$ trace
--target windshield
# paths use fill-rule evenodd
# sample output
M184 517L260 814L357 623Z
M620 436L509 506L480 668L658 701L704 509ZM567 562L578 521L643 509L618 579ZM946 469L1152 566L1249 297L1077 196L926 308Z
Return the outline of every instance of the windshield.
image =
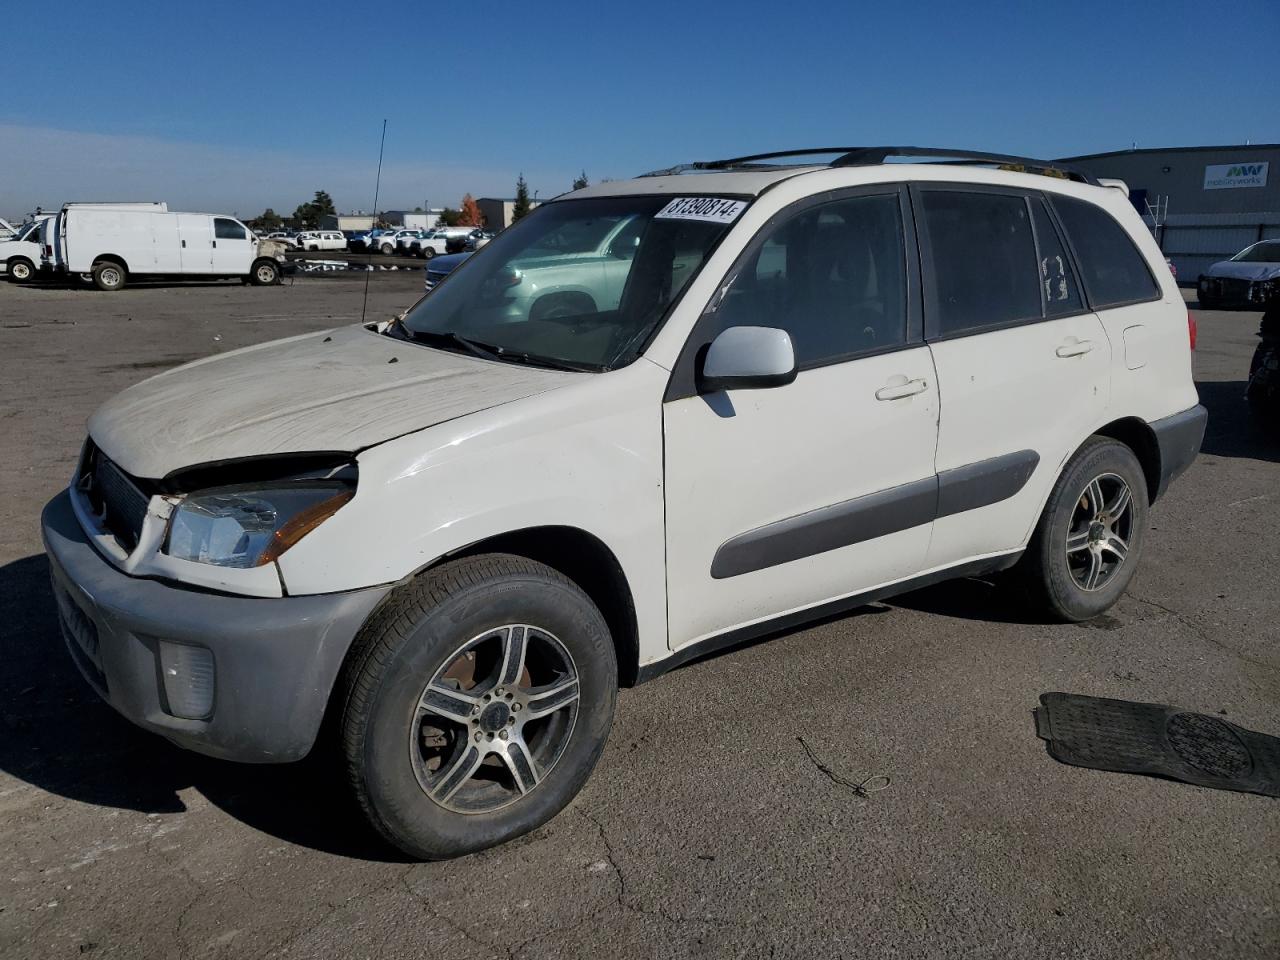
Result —
M1231 259L1237 262L1257 262L1280 263L1280 242L1259 242L1247 248Z
M739 201L718 201L727 216L717 220L700 213L705 207L679 209L672 197L630 196L562 201L544 205L493 240L417 303L403 319L403 329L429 343L442 336L482 346L496 358L604 370L631 363L680 293L747 204Z

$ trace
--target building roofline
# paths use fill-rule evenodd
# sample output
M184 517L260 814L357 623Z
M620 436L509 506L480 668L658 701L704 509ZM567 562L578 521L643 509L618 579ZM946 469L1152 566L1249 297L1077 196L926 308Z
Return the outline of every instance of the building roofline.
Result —
M1241 151L1280 150L1280 143L1261 143L1259 144L1243 144L1163 147L1127 149L1058 158L1062 162L1074 162L1130 155L1134 156L1152 154L1183 153L1213 151Z

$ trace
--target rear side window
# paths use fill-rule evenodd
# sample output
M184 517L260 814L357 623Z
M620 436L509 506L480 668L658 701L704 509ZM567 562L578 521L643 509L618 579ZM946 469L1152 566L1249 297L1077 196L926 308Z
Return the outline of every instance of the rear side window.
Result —
M1051 200L1068 234L1081 269L1085 288L1094 310L1123 304L1159 299L1160 291L1144 259L1125 230L1105 210L1091 203L1057 195Z
M246 239L245 228L235 221L227 218L215 218L214 222L215 230L215 237L218 239L236 239L241 240Z
M1021 196L941 190L923 190L921 200L931 264L929 308L936 335L943 336L971 333L1020 321L1040 319L1042 310L1037 253L1026 200Z
M1083 301L1075 274L1055 227L1042 200L1031 200L1032 218L1038 248L1040 280L1045 316L1051 318L1079 312L1083 310Z

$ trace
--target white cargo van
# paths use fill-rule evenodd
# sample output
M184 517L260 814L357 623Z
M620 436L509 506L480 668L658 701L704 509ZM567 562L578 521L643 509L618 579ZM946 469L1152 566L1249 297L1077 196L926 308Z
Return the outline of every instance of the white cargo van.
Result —
M257 237L237 219L223 215L169 212L166 203L67 203L62 208L48 233L44 256L46 264L63 273L89 275L98 289L112 291L123 288L130 277L203 278L234 277L263 286L279 282L280 263L259 248Z

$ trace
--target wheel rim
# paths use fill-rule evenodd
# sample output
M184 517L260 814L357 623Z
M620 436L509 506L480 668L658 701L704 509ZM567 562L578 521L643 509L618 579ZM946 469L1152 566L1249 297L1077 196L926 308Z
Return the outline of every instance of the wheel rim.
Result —
M1070 521L1065 547L1065 555L1068 569L1076 585L1085 591L1092 592L1105 588L1123 567L1127 559L1133 526L1132 492L1124 479L1112 473L1098 475L1088 483L1076 502Z
M573 658L562 642L547 630L524 624L509 624L482 633L458 648L428 682L417 701L409 734L409 749L414 772L423 791L433 802L452 811L469 814L488 813L520 800L544 781L564 752L576 723L579 700L579 678Z
M271 282L274 277L274 269L268 266L264 265L258 268L257 274L259 282L266 284Z
M113 268L107 268L101 271L100 276L104 284L108 286L114 286L118 285L120 278L118 271Z
M24 263L17 263L10 267L11 272L15 279L22 280L26 280L30 275L30 268Z

